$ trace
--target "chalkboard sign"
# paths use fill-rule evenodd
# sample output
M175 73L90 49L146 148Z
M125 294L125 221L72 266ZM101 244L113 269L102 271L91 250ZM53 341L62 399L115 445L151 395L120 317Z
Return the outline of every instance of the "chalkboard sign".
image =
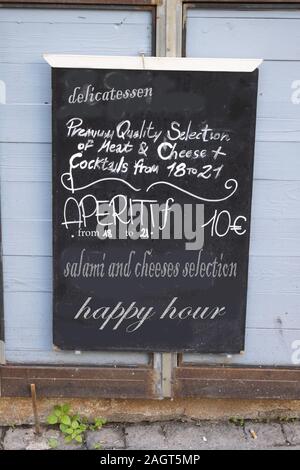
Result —
M236 353L244 349L250 219L258 71L244 72L75 68L52 68L53 108L53 217L54 253L54 344L61 349L94 350L186 351L209 353Z

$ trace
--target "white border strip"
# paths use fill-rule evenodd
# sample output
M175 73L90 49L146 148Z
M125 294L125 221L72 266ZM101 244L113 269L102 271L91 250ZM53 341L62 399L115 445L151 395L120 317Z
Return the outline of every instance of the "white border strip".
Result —
M137 56L99 56L77 55L51 54L44 54L43 58L49 63L51 67L60 68L81 68L104 69L125 69L138 70L142 69L153 70L175 70L204 71L239 72L252 72L262 63L262 59L249 59L195 58L161 57Z
M5 344L3 340L0 340L0 364L6 364L5 355ZM0 394L1 397L1 393ZM1 392L1 389L0 391Z

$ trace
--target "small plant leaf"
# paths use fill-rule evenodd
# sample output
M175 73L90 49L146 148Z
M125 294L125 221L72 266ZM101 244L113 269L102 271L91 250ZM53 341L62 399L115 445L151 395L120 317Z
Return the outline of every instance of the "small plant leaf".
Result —
M53 449L57 448L58 444L58 440L55 438L49 438L48 443L51 449Z
M68 428L68 426L62 423L61 423L59 427L60 431L63 433L65 433Z
M48 424L53 425L57 423L58 421L58 420L57 416L53 415L49 415L51 416L48 416L47 420Z
M59 406L55 406L53 411L56 416L59 417L61 416L62 412L61 407Z
M63 410L61 411L65 414L68 414L70 410L70 405L68 404L64 404L61 409Z
M71 420L69 416L67 415L62 415L60 418L61 423L62 423L69 426L70 424L71 426Z
M100 428L105 424L106 424L106 419L102 418L95 418L94 423L94 424L98 430Z
M82 417L77 414L70 414L70 405L68 404L54 406L52 412L47 418L48 424L52 425L57 424L59 429L64 437L65 442L68 443L75 442L79 443L83 443L84 439L84 434L86 430L90 430L94 431L99 429L106 423L106 419L102 418L95 418L93 423L89 425L88 417ZM56 448L58 445L58 440L55 438L50 438L48 441L50 448ZM96 443L94 449L100 449L102 444Z
M101 449L102 447L100 443L98 442L97 441L94 445L94 449L97 450Z

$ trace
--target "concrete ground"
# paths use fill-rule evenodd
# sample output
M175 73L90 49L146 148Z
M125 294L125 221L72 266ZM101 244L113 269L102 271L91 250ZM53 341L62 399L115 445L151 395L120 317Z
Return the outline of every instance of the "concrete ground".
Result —
M178 421L135 424L107 424L99 431L88 431L83 444L65 444L61 434L56 430L49 427L43 428L40 436L35 435L33 427L0 427L0 449L5 450L45 450L53 447L64 450L83 449L96 450L94 449L145 450L194 450L217 449L300 449L300 420L287 422L260 422L247 420L234 423L221 421L203 421L188 423Z

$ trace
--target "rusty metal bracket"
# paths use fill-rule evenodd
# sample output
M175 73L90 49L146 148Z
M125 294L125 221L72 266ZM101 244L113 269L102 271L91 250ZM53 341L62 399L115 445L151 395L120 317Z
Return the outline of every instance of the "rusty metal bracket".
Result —
M37 435L41 434L40 428L40 424L39 420L37 404L36 385L34 384L30 384L30 386L32 405L34 418L35 428L35 432Z

